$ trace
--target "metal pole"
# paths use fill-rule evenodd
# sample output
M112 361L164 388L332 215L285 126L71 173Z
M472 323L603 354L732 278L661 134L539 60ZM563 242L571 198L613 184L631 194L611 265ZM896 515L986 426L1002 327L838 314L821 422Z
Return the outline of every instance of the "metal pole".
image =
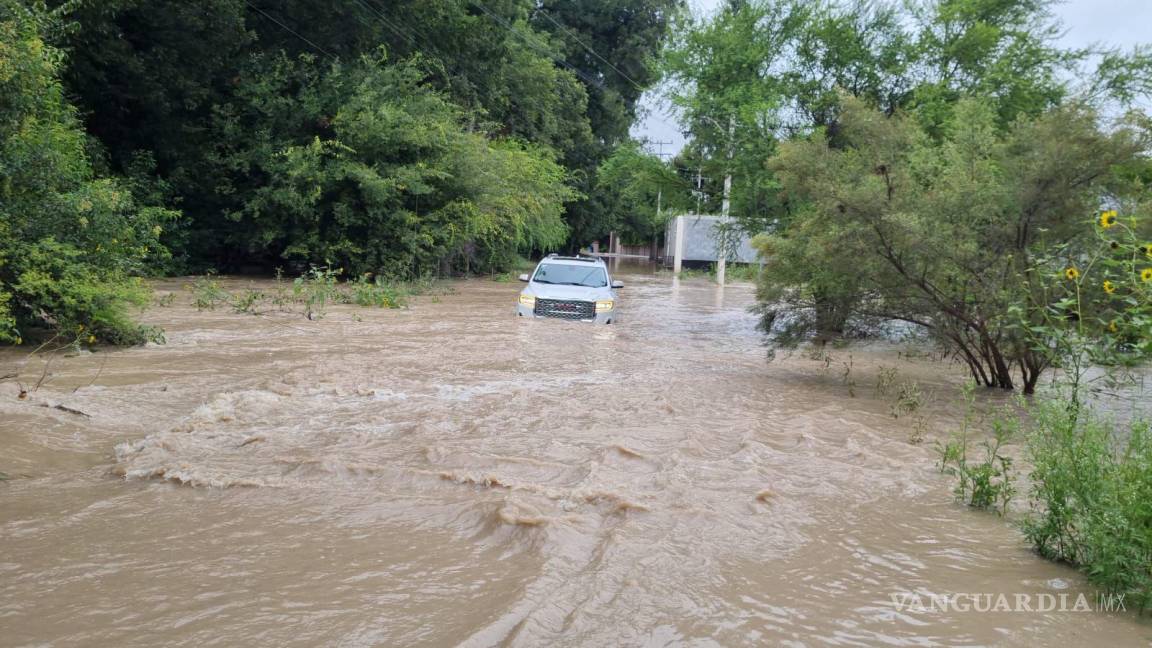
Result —
M681 215L676 217L675 229L674 254L674 272L677 276L681 272L684 248L684 242L685 216Z

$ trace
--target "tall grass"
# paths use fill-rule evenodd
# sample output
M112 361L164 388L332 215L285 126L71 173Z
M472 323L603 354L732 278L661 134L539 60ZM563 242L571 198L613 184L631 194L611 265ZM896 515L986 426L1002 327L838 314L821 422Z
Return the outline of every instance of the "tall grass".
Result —
M1031 514L1021 523L1024 533L1040 555L1078 566L1094 584L1111 593L1122 594L1142 612L1152 606L1152 436L1148 421L1137 420L1122 426L1097 415L1071 406L1068 401L1050 401L1033 408L1033 429L1026 444L1032 465Z
M318 320L325 316L330 305L353 304L364 307L397 309L407 307L413 296L449 292L434 277L426 276L407 281L396 281L368 274L343 283L339 278L340 272L326 267L314 267L288 283L278 271L272 290L268 293L251 288L235 293L225 290L217 279L211 275L196 278L188 288L192 295L192 303L199 310L214 310L218 305L229 304L234 312L259 315L264 313L268 304L281 311L300 311L307 319ZM171 305L169 300L160 305Z

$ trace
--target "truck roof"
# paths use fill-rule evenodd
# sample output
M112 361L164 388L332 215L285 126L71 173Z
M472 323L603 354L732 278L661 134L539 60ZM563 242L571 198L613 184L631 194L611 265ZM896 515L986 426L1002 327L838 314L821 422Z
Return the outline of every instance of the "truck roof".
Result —
M541 262L555 263L567 265L605 265L604 261L598 257L582 256L561 256L553 254L545 257Z

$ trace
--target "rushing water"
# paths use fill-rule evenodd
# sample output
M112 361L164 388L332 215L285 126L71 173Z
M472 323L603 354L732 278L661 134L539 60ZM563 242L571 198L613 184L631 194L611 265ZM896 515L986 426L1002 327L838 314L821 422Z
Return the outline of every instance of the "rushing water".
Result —
M398 311L337 307L319 322L282 312L255 317L222 310L197 312L179 289L175 305L154 308L145 317L167 330L167 345L55 359L44 385L21 401L15 380L0 383L0 469L13 478L0 484L0 645L666 646L803 645L1146 645L1152 629L1130 613L899 610L891 597L909 593L1093 594L1074 571L1034 557L1008 522L952 504L948 481L934 471L931 441L945 433L956 412L934 417L927 444L911 445L907 419L894 420L873 388L880 365L891 365L948 398L963 374L954 367L899 358L894 351L855 351L848 381L840 379L847 351L830 366L797 356L766 362L750 313L751 289L637 272L624 275L622 322L605 327L517 319L511 314L519 284L461 280L451 293ZM44 372L42 360L0 355L0 376L19 368L26 388Z

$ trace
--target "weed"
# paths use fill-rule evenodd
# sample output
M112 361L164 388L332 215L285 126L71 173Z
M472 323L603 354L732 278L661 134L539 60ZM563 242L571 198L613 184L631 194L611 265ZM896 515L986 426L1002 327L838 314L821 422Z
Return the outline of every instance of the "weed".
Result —
M283 277L283 272L281 268L277 268L274 280L274 286L270 301L278 310L282 311L293 302L291 293Z
M310 320L317 320L324 317L329 304L338 303L346 299L337 285L337 277L343 272L339 269L334 270L327 266L314 266L307 272L293 281L293 294L297 302L303 304L305 317Z
M1032 408L1032 428L1027 445L1032 466L1031 513L1021 525L1025 535L1040 555L1079 566L1094 584L1111 593L1124 594L1143 611L1152 606L1152 517L1152 429L1146 420L1133 420L1123 427L1075 406L1072 400L1055 400Z
M349 283L351 291L351 301L358 305L366 307L391 308L401 308L407 304L408 294L406 287L401 284L386 282L380 276L373 279L370 275L366 274Z
M908 415L916 412L921 409L928 399L914 379L900 384L890 405L890 413L894 418L898 418L903 415Z
M1004 412L992 419L992 435L978 444L983 450L983 457L976 461L971 461L969 455L972 431L978 422L975 401L975 384L970 382L964 387L965 414L961 427L945 444L937 442L936 447L939 457L937 465L941 472L957 478L957 484L953 491L957 499L974 508L994 511L1003 516L1015 492L1012 458L1003 453L1004 446L1017 435L1019 429L1018 418L1010 412Z
M895 384L898 374L898 369L895 367L889 367L881 366L879 369L879 374L876 385L875 391L877 397L883 397L888 395Z
M226 291L222 289L219 283L210 273L198 278L189 287L193 295L193 303L198 310L214 310L217 305L230 301L231 295Z
M234 312L239 313L247 313L255 315L261 314L258 308L260 304L266 300L266 295L259 290L248 289L233 298L232 304Z
M919 445L925 440L928 427L928 418L924 415L918 415L913 419L912 428L908 440L912 445Z
M160 307L169 307L174 304L176 296L176 292L169 292L162 295L158 295L154 297L154 303Z
M843 370L842 369L841 379L842 383L848 387L850 397L855 397L855 389L856 385L855 380L852 376L853 362L853 357L851 353L849 353L848 360L847 362L842 362Z

